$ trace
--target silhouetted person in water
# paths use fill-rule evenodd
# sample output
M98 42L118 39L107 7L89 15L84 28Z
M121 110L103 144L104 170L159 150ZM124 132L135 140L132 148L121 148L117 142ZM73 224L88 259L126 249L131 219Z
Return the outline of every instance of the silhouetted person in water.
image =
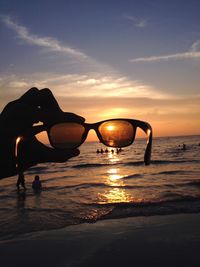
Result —
M18 176L17 184L16 185L18 190L20 190L20 184L24 189L25 190L26 190L25 183L24 175L23 172L20 172Z
M32 183L32 188L35 190L40 190L42 187L41 180L40 182L40 177L37 175L36 174L34 181Z
M184 150L186 150L186 144L183 143L182 148Z
M0 114L0 165L1 163L0 172L0 179L18 174L18 169L16 166L16 159L15 146L17 137L21 136L28 131L34 133L34 129L33 124L40 122L42 122L44 126L53 123L51 124L61 121L84 122L84 118L72 113L63 112L59 106L51 91L47 88L40 90L36 88L32 88L19 98L7 104ZM64 162L80 153L78 149L63 149L61 150L48 147L38 141L35 137L30 135L30 137L23 138L19 144L18 155L18 165L22 171L22 172L32 166L44 162Z

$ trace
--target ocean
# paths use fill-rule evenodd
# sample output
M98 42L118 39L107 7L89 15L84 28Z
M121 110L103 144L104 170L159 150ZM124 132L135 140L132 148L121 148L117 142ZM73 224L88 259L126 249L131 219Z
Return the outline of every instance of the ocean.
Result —
M36 231L60 228L76 224L86 223L94 223L99 220L131 217L136 216L148 216L200 212L200 136L184 136L180 137L153 138L152 161L149 166L145 166L143 161L146 139L136 139L134 144L117 153L115 149L113 154L110 147L108 153L96 153L97 149L106 149L99 142L87 142L80 147L80 156L70 159L67 163L51 163L39 164L25 172L27 190L18 192L16 188L16 176L0 180L0 240L9 240L20 235ZM42 189L39 193L33 191L31 185L35 175L39 175L42 183ZM186 143L186 149L181 148Z

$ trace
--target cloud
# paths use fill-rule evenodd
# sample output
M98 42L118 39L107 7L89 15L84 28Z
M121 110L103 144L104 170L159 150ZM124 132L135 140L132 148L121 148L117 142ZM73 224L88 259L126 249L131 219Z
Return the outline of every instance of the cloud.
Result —
M18 37L25 42L31 45L34 45L48 49L48 51L54 51L64 53L70 56L72 56L80 60L83 60L89 58L86 54L78 50L66 45L61 44L59 41L54 38L48 37L40 37L36 35L30 34L27 28L18 24L12 20L9 16L1 15L0 17L4 24L16 32Z
M40 88L49 87L52 91L61 107L65 111L73 112L85 117L89 123L105 119L121 117L134 118L148 121L152 124L154 131L154 135L191 134L199 134L200 126L199 122L200 112L199 108L200 102L200 95L193 96L189 95L185 97L178 97L166 96L158 93L152 88L137 81L132 81L125 77L120 77L108 75L90 73L82 75L78 74L72 74L62 75L50 73L42 73L38 74L22 76L18 75L0 76L0 111L9 102L20 97L29 88L33 86ZM115 88L110 91L110 87Z
M166 55L158 56L143 57L139 58L131 59L128 61L133 62L148 62L165 61L176 60L193 59L199 59L200 57L200 50L198 53L198 51L196 52L191 52L179 53Z
M194 52L199 51L200 49L200 40L196 40L198 41L195 41L192 45L190 50Z
M182 53L178 53L165 55L157 56L143 57L131 59L130 58L129 62L156 62L163 61L178 60L195 59L200 59L200 53L199 49L200 45L200 40L197 40L197 41L193 43L189 51L184 52Z
M48 51L58 51L77 58L81 60L87 59L83 61L84 67L79 74L79 69L74 70L74 73L40 73L17 75L5 75L0 76L0 106L4 106L8 102L19 97L29 88L35 86L39 88L43 88L47 87L52 89L53 93L59 98L66 97L105 97L112 98L113 96L118 97L128 96L137 97L147 97L153 94L156 97L161 98L165 95L158 91L154 88L138 80L133 80L127 77L105 64L98 62L94 59L76 50L63 45L55 39L48 37L39 37L30 33L27 28L16 23L8 16L1 16L1 18L8 27L14 30L19 38L27 43L48 49ZM82 68L81 62L78 62Z
M51 37L38 36L31 33L29 31L27 28L14 22L9 16L3 15L0 14L0 20L8 27L16 32L18 38L24 42L25 43L30 45L34 45L43 48L44 51L51 52L55 52L60 53L61 56L65 55L71 57L70 64L72 65L77 62L76 68L78 68L82 70L90 70L98 72L103 72L112 73L116 71L109 65L98 61L94 58L84 53L77 49L75 49L67 45L62 43L56 39ZM65 64L69 64L69 60L65 60ZM59 65L61 64L59 61Z
M35 86L39 88L43 88L47 87L51 88L58 97L103 97L101 96L110 98L114 96L119 98L127 96L138 97L149 97L153 95L156 98L162 98L166 96L162 93L157 91L152 87L141 82L136 80L134 81L129 79L128 77L117 74L93 73L77 74L68 74L46 73L37 73L30 75L5 75L0 76L0 96L2 100L5 99L5 96L11 94L11 95L15 92L21 92L21 94L30 87Z
M146 120L150 122L158 123L163 123L167 121L172 121L176 126L180 121L185 122L192 121L196 121L197 126L198 125L200 113L199 107L200 103L200 96L189 97L181 98L174 98L168 99L167 97L162 99L156 99L149 97L141 97L129 96L114 97L106 98L102 96L96 97L84 96L86 97L70 97L66 96L64 97L58 97L58 101L63 109L72 111L86 117L88 121L95 121L117 117L137 118L142 120ZM200 129L200 126L197 127Z
M147 26L147 20L143 19L140 19L130 15L124 14L123 17L125 19L132 22L134 26L139 28L143 28Z

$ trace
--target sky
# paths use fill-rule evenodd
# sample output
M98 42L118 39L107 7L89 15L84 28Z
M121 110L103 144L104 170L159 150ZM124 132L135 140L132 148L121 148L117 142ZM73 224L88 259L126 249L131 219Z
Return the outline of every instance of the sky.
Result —
M50 88L64 111L73 112L85 117L87 122L94 122L111 118L130 118L148 121L153 127L154 136L164 136L200 134L200 0L131 0L37 0L33 1L17 0L0 0L0 111L10 101L18 98L31 87Z

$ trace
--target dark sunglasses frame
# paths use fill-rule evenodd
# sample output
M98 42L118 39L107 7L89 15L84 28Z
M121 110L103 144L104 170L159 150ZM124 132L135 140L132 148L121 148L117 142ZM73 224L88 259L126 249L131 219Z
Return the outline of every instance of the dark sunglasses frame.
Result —
M55 145L51 138L51 136L50 132L52 127L59 124L66 123L74 123L82 125L85 129L85 132L80 143L76 146L72 148L74 149L78 147L85 142L85 141L87 137L88 133L91 129L95 130L96 133L99 139L104 145L109 146L107 143L105 143L99 131L99 127L102 123L116 121L125 121L130 123L133 127L134 131L132 139L130 144L126 145L128 146L132 144L134 142L135 138L136 131L138 127L142 129L147 135L148 139L147 140L147 144L144 156L144 161L145 165L149 165L150 163L151 158L152 140L152 128L150 124L144 121L137 120L133 119L119 118L115 118L117 119L109 119L101 121L94 123L84 123L73 121L61 121L53 124L45 125L41 125L33 127L31 135L35 135L43 131L47 131L48 136L51 146L58 149ZM109 147L113 147L115 146L111 146Z

